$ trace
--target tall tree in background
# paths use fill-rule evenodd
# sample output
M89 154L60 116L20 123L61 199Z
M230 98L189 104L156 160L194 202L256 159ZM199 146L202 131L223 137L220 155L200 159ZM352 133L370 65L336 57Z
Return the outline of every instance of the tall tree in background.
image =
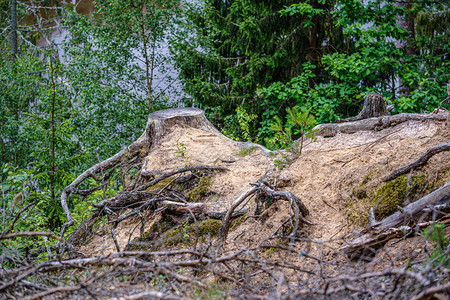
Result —
M412 11L412 0L400 0L396 1L396 5L403 9L403 14L398 16L397 25L407 33L405 38L397 41L397 48L403 49L408 59L408 56L412 56L416 54L415 37L415 28L414 15ZM405 86L400 77L399 79L400 95L404 96L406 95L410 95L411 87Z
M17 55L18 50L17 49L17 1L15 0L11 0L11 48L13 64L15 61L15 59Z
M95 10L93 16L82 16L73 9L66 24L70 34L65 48L66 76L69 80L68 90L77 108L72 120L75 126L78 139L82 141L85 149L99 147L99 154L101 158L107 157L139 136L145 125L149 112L167 107L168 102L176 103L178 91L173 88L173 74L169 69L170 57L166 47L172 33L176 31L173 19L179 8L179 1L163 0L116 1L100 0L94 2Z
M342 46L342 33L332 24L330 12L335 1L307 1L282 13L289 6L298 2L285 0L269 1L244 0L228 1L209 0L187 12L191 27L185 26L196 36L189 35L177 45L177 62L186 91L193 97L194 103L220 116L235 115L236 107L243 106L254 113L260 114L263 109L257 91L275 82L286 82L303 71L305 62L309 62L318 68L312 70L320 76L323 72L320 62L320 56ZM280 111L292 104L290 99L286 99L280 105Z
M356 115L366 94L370 92L380 93L396 106L396 112L407 112L429 110L437 106L443 91L442 81L449 77L443 70L448 66L448 27L441 27L443 12L448 12L448 5L431 0L408 1L392 0L379 0L361 1L357 0L251 1L245 0L225 1L208 0L187 13L192 32L176 48L178 55L177 63L188 94L192 96L194 104L206 109L217 126L239 128L236 108L243 106L248 113L258 115L258 124L252 124L262 138L274 135L268 130L274 116L284 117L287 107L298 106L315 115L319 122L328 122L338 118ZM425 19L430 21L430 28L437 27L424 36L420 28ZM398 84L399 80L410 89L408 94L402 95Z

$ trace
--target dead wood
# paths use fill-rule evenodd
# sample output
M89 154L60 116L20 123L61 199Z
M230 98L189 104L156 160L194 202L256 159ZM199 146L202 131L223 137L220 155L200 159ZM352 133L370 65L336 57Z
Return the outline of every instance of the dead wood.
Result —
M53 233L45 232L18 232L16 233L4 234L0 235L0 240L4 239L8 239L17 237L30 236L39 236L48 237L54 239L61 240L61 238L57 236L56 237Z
M63 189L61 196L61 204L67 219L67 222L62 226L61 233L61 238L63 238L66 231L69 227L73 225L73 220L69 209L67 203L68 198L72 193L77 194L82 193L76 188L84 181L89 178L95 178L96 174L115 168L121 163L123 156L130 152L129 155L134 156L140 155L142 156L147 153L146 147L148 149L150 141L148 137L143 139L142 136L139 140L133 143L128 147L122 150L118 153L111 157L93 166L84 172L80 175L70 184ZM102 188L102 184L92 189L92 192L98 189ZM100 178L100 182L106 181L106 178Z
M330 261L330 256L314 253L305 253L296 245L273 245L269 244L235 250L218 249L211 246L205 249L182 249L171 251L126 251L101 257L60 260L53 260L35 265L27 265L11 269L0 269L0 291L4 296L25 299L37 299L44 297L71 299L90 298L127 299L154 298L163 297L170 299L189 297L198 298L200 292L208 299L217 288L221 298L270 299L276 297L282 299L345 299L354 297L360 299L421 299L425 296L448 291L448 270L438 267L430 268L430 263L424 268L423 261L417 261L400 268L391 265L375 271L371 265L349 263L336 251L336 257ZM259 254L275 246L280 255L275 258L266 257L262 258ZM67 280L62 284L57 283L61 275L66 276L70 273L75 280ZM324 247L324 241L308 240L317 247ZM310 259L318 263L314 269L306 267ZM214 279L214 290L206 281ZM289 261L289 254L295 254L295 261ZM144 282L144 285L136 285L135 282ZM303 243L309 239L302 238Z
M333 137L339 133L351 134L360 131L378 131L386 128L393 127L399 124L409 121L428 121L445 122L449 113L444 113L427 115L419 114L408 114L404 113L391 116L384 116L369 118L351 122L341 123L337 123L321 124L315 127L313 130L317 136Z
M71 245L77 246L81 244L84 244L90 237L93 233L93 230L96 223L101 219L102 216L99 211L95 212L89 217L83 221L67 239L66 242Z
M366 98L362 109L359 114L355 117L351 117L346 119L341 120L341 119L336 120L336 124L337 123L351 122L370 118L383 116L390 115L390 111L394 107L389 107L381 94L368 94Z
M234 201L233 202L227 212L222 222L221 229L220 227L218 240L222 243L225 241L227 236L230 224L230 220L233 213L236 208L247 198L251 195L255 193L257 189L256 187L253 187L243 193Z
M165 179L177 174L188 172L200 171L202 170L223 171L228 171L228 169L224 167L216 166L187 166L183 168L182 168L169 172L165 173L159 177L155 179L140 186L136 187L136 190L141 191L147 189ZM140 174L145 177L147 176L145 171L144 171Z
M149 200L153 197L158 195L163 191L155 192L149 192L143 191L172 176L182 173L188 172L205 171L227 171L228 169L224 167L216 166L186 166L186 167L162 174L161 176L137 187L132 191L124 191L113 197L102 201L93 205L97 208L102 208L106 205L110 209L115 210L123 208L130 208L138 206L145 202Z
M151 199L158 194L150 192L135 191L127 192L129 191L124 191L111 198L106 199L100 202L92 205L97 208L101 208L105 206L105 205L109 208L114 210L124 208L130 208L138 206L147 201Z
M362 232L364 234L348 242L341 250L348 254L351 258L356 258L366 254L372 254L390 240L397 237L405 237L413 233L416 227L428 226L430 224L424 221L431 219L433 221L438 219L438 217L450 212L450 182L449 182L426 196L408 205L397 212L379 222L374 222L375 225Z
M399 168L395 170L383 180L386 181L390 181L395 179L400 176L409 172L413 169L423 165L426 164L429 159L435 155L441 152L448 151L450 151L450 143L445 143L429 148L423 155L413 162L405 166Z
M286 191L276 191L270 187L265 180L260 180L249 184L253 187L246 191L237 198L231 205L223 219L221 227L218 236L217 243L222 244L224 243L227 237L230 225L230 219L233 214L234 210L247 198L256 192L269 198L276 200L282 200L289 201L290 205L294 212L294 223L293 230L291 236L295 237L297 233L301 220L306 221L303 216L307 216L310 212L308 210L301 200L291 193Z
M155 212L152 216L142 220L143 223L147 222L160 214L167 217L171 218L176 215L181 217L175 217L179 220L194 219L194 221L201 221L207 218L222 219L226 214L226 212L214 211L208 211L206 203L193 203L187 202L182 194L179 194L177 198L170 197L171 192L165 193L168 195L160 195L160 193L154 193L134 191L132 192L124 192L112 198L102 201L101 204L93 204L98 208L93 215L84 221L66 241L74 246L78 246L89 238L92 234L92 229L97 221L100 220L102 215L107 214L112 214L116 216L115 212L125 207L131 208L136 207L129 212L108 222L113 225L111 233L114 239L115 235L114 228L121 222L134 216L142 216L143 210L151 210ZM231 218L235 218L243 215L248 210L241 210L232 213Z

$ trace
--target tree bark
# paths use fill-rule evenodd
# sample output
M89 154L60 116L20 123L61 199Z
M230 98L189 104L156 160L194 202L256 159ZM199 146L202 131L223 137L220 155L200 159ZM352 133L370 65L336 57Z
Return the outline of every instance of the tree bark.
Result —
M315 15L311 18L311 22L314 24L309 28L308 37L309 46L308 49L307 59L311 64L312 65L316 65L317 61L317 33L318 21L318 17L319 16ZM311 4L313 8L313 9L317 9L318 5L317 0L312 0ZM312 78L308 78L308 86L313 89L313 83ZM311 69L314 74L316 73L316 69Z
M230 219L233 214L235 209L246 199L250 196L257 192L270 198L276 200L284 200L289 202L294 213L294 224L291 236L295 237L301 221L307 221L303 218L308 215L309 211L300 199L293 194L287 191L276 191L267 185L269 184L264 180L260 180L250 184L252 187L239 196L231 205L223 219L222 223L217 240L217 244L223 244L226 240L228 233L230 225Z
M390 181L395 179L399 176L400 176L409 172L410 170L423 165L432 157L436 154L437 154L444 151L450 151L450 143L445 143L430 148L419 158L415 161L407 165L397 169L394 171L383 180L386 181Z
M14 64L18 51L17 24L17 1L15 0L11 0L11 42L12 60Z
M397 48L405 49L406 55L407 56L415 55L416 53L414 42L415 42L415 38L414 17L411 13L412 4L410 0L397 0L396 5L404 8L406 12L406 16L402 16L397 19L397 25L408 32L408 38L401 40L397 41L396 44ZM408 96L411 91L411 87L403 85L402 79L400 77L399 80L400 96Z
M370 118L383 116L390 115L389 107L386 102L383 98L381 94L368 94L365 100L363 108L357 116L341 120L341 119L336 120L336 123L340 123L356 121Z
M73 220L67 203L68 197L72 194L80 194L87 195L102 187L101 185L86 191L80 191L77 187L88 178L93 178L98 182L104 182L112 173L110 172L101 177L97 175L109 170L113 170L119 166L124 160L136 157L141 161L148 154L150 147L154 144L171 128L176 125L188 126L219 134L221 133L206 119L202 110L195 108L180 108L176 109L170 109L159 111L149 114L147 124L144 133L134 142L130 146L126 147L113 156L93 166L77 177L74 181L64 188L61 194L61 202L67 221L63 226L61 232L62 239L67 228L73 225Z

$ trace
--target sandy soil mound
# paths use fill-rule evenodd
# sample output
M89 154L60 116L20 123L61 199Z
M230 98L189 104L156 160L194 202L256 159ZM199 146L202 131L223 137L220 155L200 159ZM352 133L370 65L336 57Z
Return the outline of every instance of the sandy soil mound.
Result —
M175 126L154 145L150 152L145 166L147 171L158 174L188 165L210 165L227 167L230 171L218 173L213 177L208 196L202 199L213 211L225 211L233 200L250 187L250 183L267 174L272 182L285 186L278 188L291 192L301 199L311 212L307 219L315 225L304 225L305 232L311 239L328 241L338 248L343 242L342 237L364 226L366 204L358 205L357 201L364 201L355 196L355 188L364 186L369 194L381 184L381 178L395 169L416 159L430 147L448 141L442 134L443 123L410 121L381 131L362 131L351 134L339 134L331 138L320 137L314 142L308 142L301 155L282 169L274 165L274 160L282 160L280 154L273 156L263 154L261 150L243 151L232 141L224 136L189 127ZM264 211L264 218L252 217L255 205L254 201L249 201L246 206L250 208L244 222L229 234L227 242L229 247L254 245L272 236L289 217L290 209L288 203L276 202ZM425 174L428 181L450 181L450 154L447 152L436 155L419 171ZM91 241L79 250L88 255L104 255L115 250L108 227L100 226ZM131 228L129 223L121 222L116 230L119 243L122 249L129 240L139 235L139 229ZM352 213L351 209L355 210L352 215L361 214L360 218L348 218ZM148 223L145 228L151 227L152 223ZM423 188L422 194L426 192L427 188Z

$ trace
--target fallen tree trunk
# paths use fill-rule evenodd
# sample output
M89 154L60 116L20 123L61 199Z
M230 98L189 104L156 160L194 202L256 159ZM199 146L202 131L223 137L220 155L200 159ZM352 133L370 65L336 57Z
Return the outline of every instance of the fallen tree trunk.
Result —
M431 120L441 122L445 122L449 113L444 113L427 115L417 114L408 114L399 114L391 116L386 116L376 117L355 121L354 122L338 123L321 124L312 129L314 130L317 136L333 137L339 133L345 133L349 134L361 131L381 130L385 128L392 127L408 121L422 121Z
M414 228L418 223L425 224L424 221L431 219L432 221L437 220L437 218L450 212L450 182L426 196L408 205L397 212L379 222L362 232L364 234L348 242L341 250L348 254L351 258L357 258L363 255L373 255L377 249L381 247L387 242L393 238L408 235L414 231Z

